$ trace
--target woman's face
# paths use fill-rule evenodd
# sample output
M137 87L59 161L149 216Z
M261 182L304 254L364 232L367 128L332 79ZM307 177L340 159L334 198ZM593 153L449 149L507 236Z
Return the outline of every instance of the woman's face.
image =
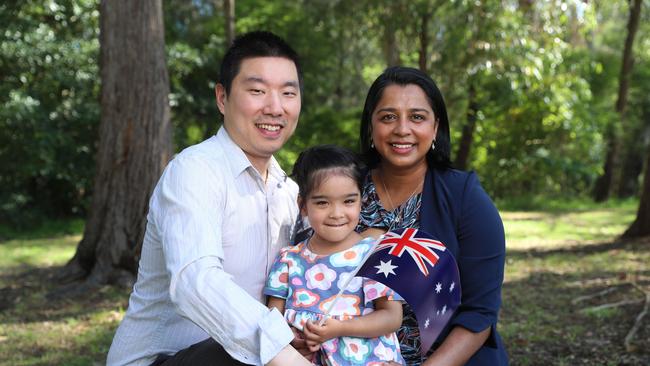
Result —
M386 87L372 115L372 140L376 149L382 158L382 164L389 164L396 168L407 168L416 167L422 164L426 164L426 155L437 133L438 121L424 92L419 86L412 84L403 86L394 84Z

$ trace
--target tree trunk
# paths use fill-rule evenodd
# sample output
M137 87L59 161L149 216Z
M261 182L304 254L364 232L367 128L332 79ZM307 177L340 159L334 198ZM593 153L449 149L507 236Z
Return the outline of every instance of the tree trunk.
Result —
M103 0L100 4L101 123L92 201L83 237L74 256L65 267L61 274L63 280L86 280L85 284L90 286L108 283L115 283L128 286L133 283L137 269L140 251L145 228L149 197L153 188L170 156L171 150L170 114L168 101L169 83L166 64L162 5L162 1Z
M640 148L638 144L633 143L629 145L625 143L625 149L622 153L621 171L620 180L616 194L617 198L625 198L636 197L639 192L639 177L643 171L643 148Z
M646 160L645 170L643 184L643 189L641 194L641 198L635 221L631 225L622 236L628 238L644 236L650 235L650 149L648 149Z
M231 45L235 37L235 0L224 0L225 25L226 35L226 43L229 47Z
M611 121L609 127L607 135L606 133L607 147L605 161L603 169L603 173L597 180L594 187L593 195L595 202L605 202L609 197L613 179L613 173L617 148L617 143L618 135L615 131L617 127L613 124L616 122Z
M400 52L397 41L397 33L400 21L391 20L391 21L384 22L382 42L382 50L387 67L396 66L401 64ZM399 3L394 2L384 9L385 15L388 19L396 19L397 15L400 14Z
M473 140L473 136L476 126L477 118L477 114L479 107L476 98L476 89L473 81L471 77L468 81L469 85L468 92L468 105L466 115L466 121L463 127L460 144L456 155L455 168L462 170L467 169L467 165Z
M627 36L625 42L622 58L622 62L619 80L619 86L617 99L615 108L620 117L619 125L612 127L607 137L609 141L607 145L607 152L605 162L603 175L598 180L594 192L594 201L601 202L609 198L614 186L614 170L619 166L618 149L620 134L616 132L620 130L624 120L629 84L629 79L633 66L633 49L634 39L638 29L639 23L642 0L634 0L630 2L629 17L627 27Z
M421 20L419 35L419 69L424 73L428 74L428 66L427 64L428 54L427 50L429 41L428 32L428 24L431 17L431 12L422 12L420 22Z

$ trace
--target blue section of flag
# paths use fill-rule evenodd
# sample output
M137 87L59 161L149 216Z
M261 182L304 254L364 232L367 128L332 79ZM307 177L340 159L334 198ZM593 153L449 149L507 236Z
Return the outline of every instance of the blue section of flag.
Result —
M374 251L360 268L356 275L376 280L388 286L400 295L412 308L416 316L420 333L422 355L427 352L445 327L460 304L461 297L460 278L456 260L442 242L438 241L429 234L418 229L406 228L386 233L384 238L375 246Z

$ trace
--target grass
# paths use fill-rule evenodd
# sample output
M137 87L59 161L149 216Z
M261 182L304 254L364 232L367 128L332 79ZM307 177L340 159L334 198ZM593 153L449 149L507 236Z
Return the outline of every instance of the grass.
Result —
M650 238L632 241L621 241L616 239L635 218L636 202L629 201L602 207L585 207L575 211L560 209L521 212L509 211L502 213L506 229L507 245L506 276L503 291L503 304L499 327L514 365L650 365L650 326L642 327L636 338L637 352L626 353L622 342L642 307L642 303L597 311L588 311L593 306L629 299L643 299L643 295L629 283L634 280L650 291ZM575 298L599 292L611 287L616 289L603 296L575 303ZM643 324L648 324L650 320L646 318Z
M650 288L650 238L633 241L620 241L616 238L634 218L637 202L627 201L599 206L577 202L573 211L566 203L549 203L540 211L502 211L507 237L507 257L502 309L499 328L509 352L512 365L650 365L650 319L646 318L636 340L637 351L627 353L623 346L623 340L643 304L636 304L596 311L588 310L593 306L628 299L642 299L641 293L630 285L631 280ZM103 365L114 331L123 315L128 299L128 291L107 287L74 299L51 299L46 295L57 288L53 275L73 254L83 229L82 222L55 222L28 233L16 232L0 227L0 365ZM616 289L605 295L574 304L573 299L612 287Z

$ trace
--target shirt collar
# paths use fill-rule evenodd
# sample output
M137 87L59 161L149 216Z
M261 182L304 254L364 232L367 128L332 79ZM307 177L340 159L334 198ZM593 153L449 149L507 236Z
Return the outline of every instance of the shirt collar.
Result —
M228 158L226 159L233 175L233 176L237 177L248 168L254 169L254 168L242 149L231 139L226 129L222 126L218 131L216 137L217 141L221 144ZM271 177L278 181L284 181L287 176L280 166L276 159L272 155L268 170L269 177Z

